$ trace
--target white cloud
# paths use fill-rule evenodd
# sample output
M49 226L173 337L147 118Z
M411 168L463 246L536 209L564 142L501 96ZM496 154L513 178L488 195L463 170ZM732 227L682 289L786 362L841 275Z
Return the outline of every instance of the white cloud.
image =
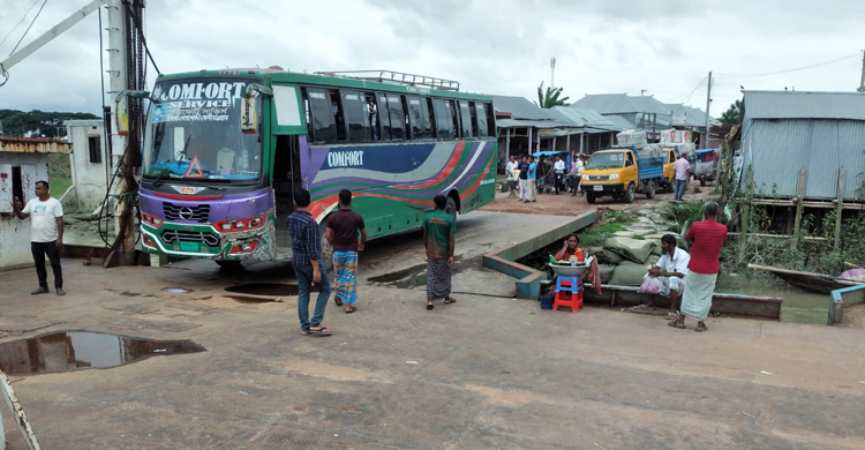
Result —
M546 1L388 0L296 2L257 0L189 1L149 0L145 12L147 38L161 71L175 72L212 68L280 65L291 70L386 68L456 79L468 90L533 98L538 82L549 79L549 57L558 57L556 81L574 101L586 93L619 92L639 94L642 89L666 102L686 102L701 108L705 106L705 86L694 89L710 69L715 71L713 114L717 114L739 96L740 84L749 89L852 90L858 82L860 58L854 57L819 68L771 76L751 77L730 74L753 74L798 67L853 53L863 44L860 24L865 20L865 2L853 0L816 3L799 0L731 1L721 3L702 1L550 0ZM94 14L11 70L11 80L0 91L0 108L87 111L99 111L98 25ZM87 1L50 2L29 36L36 37ZM32 0L3 0L4 7L0 14L0 38L18 21ZM11 50L11 42L0 47L1 59Z

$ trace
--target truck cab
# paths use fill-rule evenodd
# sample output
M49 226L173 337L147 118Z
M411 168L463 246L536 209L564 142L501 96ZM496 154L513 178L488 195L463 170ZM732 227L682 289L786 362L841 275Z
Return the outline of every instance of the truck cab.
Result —
M661 183L663 187L672 191L675 184L675 162L677 158L676 151L674 148L666 147L664 148L665 156L665 160L663 168L663 179Z
M588 203L594 203L598 197L611 196L615 199L629 203L633 202L636 193L643 193L649 198L654 197L656 189L663 179L663 172L665 161L664 157L658 154L644 155L634 146L624 148L612 148L593 153L583 172L581 184Z

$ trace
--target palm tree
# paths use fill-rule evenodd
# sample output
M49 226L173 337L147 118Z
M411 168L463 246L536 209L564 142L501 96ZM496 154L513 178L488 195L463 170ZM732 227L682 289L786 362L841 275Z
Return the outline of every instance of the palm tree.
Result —
M562 106L567 104L569 97L559 98L562 94L563 88L561 87L556 88L548 87L544 91L544 84L542 81L537 89L539 106L542 108L551 108L555 106Z

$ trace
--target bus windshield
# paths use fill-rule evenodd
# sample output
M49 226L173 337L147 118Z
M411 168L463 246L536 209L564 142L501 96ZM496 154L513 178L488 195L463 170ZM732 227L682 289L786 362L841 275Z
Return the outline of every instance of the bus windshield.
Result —
M624 165L624 153L618 152L612 153L596 153L592 155L587 166L588 169L598 169L619 168Z
M261 147L257 133L242 133L240 123L242 95L249 80L230 80L222 79L188 79L157 82L153 94L145 132L144 155L144 176L150 178L232 181L251 181L259 179L262 163Z

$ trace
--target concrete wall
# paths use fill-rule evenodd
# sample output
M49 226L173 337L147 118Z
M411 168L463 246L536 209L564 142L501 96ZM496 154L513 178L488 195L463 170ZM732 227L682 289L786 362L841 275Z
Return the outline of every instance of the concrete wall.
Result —
M0 270L14 268L32 264L32 259L30 251L30 220L21 221L7 212L0 212ZM35 197L34 190L36 180L48 180L48 155L32 153L12 153L0 152L0 167L11 166L20 166L24 169L31 170L32 175L26 179L22 179L24 198L24 202ZM1 182L0 190L9 189L0 193L9 195L0 195L0 201L4 202L4 206L8 205L7 197L11 197L11 174L7 183ZM5 207L2 211L9 210Z
M102 120L71 120L65 122L68 130L68 138L72 144L72 153L70 158L75 195L71 198L79 212L91 212L101 203L104 198L107 187L106 170L106 143L104 138ZM100 142L100 162L94 163L90 161L89 137L97 137Z

